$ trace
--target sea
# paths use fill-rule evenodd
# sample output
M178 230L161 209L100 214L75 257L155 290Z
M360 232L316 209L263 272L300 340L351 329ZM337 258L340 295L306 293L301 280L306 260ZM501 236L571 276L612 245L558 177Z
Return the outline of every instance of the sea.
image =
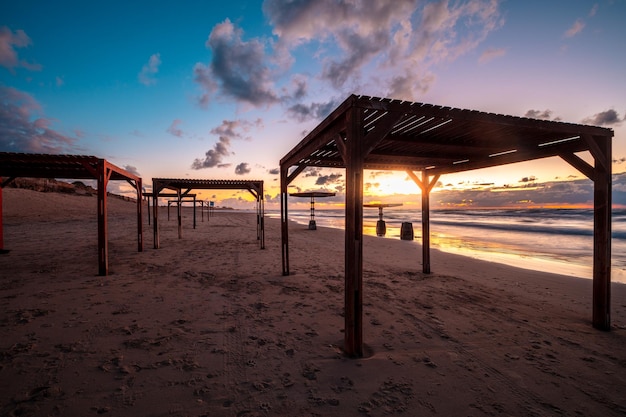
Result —
M463 210L430 210L431 248L493 262L501 263L523 268L550 272L582 278L592 279L593 251L593 209L467 209ZM626 209L617 209L612 211L612 261L611 278L612 282L626 283ZM384 208L383 216L386 226L386 235L380 238L399 239L403 221L411 223L415 237L414 244L421 244L421 210L412 210L399 207ZM315 219L318 227L344 228L345 209L315 209ZM364 234L376 236L376 224L379 212L377 208L364 208ZM289 210L289 219L308 226L310 218L310 210ZM280 211L268 211L266 216L280 218Z

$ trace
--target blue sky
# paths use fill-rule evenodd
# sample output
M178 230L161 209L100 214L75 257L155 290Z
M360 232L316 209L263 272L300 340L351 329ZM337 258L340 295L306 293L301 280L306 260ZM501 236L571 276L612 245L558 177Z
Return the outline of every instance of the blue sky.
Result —
M614 202L626 204L626 127L626 24L626 0L557 1L283 0L214 2L210 1L58 2L21 0L0 5L0 151L93 154L139 174L149 186L153 177L201 178L206 179L249 178L265 180L268 207L272 208L278 192L279 160L350 93L388 97L505 114L598 125L614 129ZM590 183L563 161L552 159L442 177L435 193L442 206L475 205L583 204L589 200ZM366 199L419 204L418 188L402 173L370 173L365 177ZM333 203L343 202L343 172L339 170L310 171L294 181L294 190L323 189L339 193ZM247 192L208 192L202 196L234 207L249 207Z

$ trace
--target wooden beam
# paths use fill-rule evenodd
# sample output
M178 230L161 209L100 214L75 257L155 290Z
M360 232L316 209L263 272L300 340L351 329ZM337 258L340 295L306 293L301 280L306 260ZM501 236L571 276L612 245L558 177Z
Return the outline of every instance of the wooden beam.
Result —
M363 147L363 154L368 155L391 131L393 127L404 115L403 113L388 113L381 118L382 119L376 121L375 126L372 130L367 133L363 139L364 144Z
M298 165L292 172L291 174L287 175L286 174L285 181L287 187L301 172L303 172L307 167L307 165ZM289 166L284 169L287 170L290 168ZM281 183L282 181L282 176L281 178ZM282 172L282 167L281 170Z
M281 164L280 171L280 184L281 192L280 190L281 212L281 237L282 259L282 272L283 276L287 276L290 274L289 265L289 247L288 224L288 192L287 190L289 182L288 177L288 167Z
M610 307L611 295L611 211L612 207L611 184L611 168L612 150L611 137L605 137L598 141L599 151L593 155L596 157L594 184L594 246L593 269L593 326L598 329L607 331L611 329ZM601 157L603 161L597 161Z
M353 357L363 357L362 287L363 218L363 163L364 159L363 148L361 118L361 109L353 107L347 111L347 144L346 183L345 245L345 344L344 348L347 355Z
M560 157L579 171L593 181L596 174L594 168L581 158L574 154L566 154L564 153L559 155Z
M581 135L581 137L588 146L589 151L594 158L597 166L601 166L604 171L610 171L612 162L610 158L607 160L605 151L598 144L593 136L585 134ZM602 140L601 136L598 140Z

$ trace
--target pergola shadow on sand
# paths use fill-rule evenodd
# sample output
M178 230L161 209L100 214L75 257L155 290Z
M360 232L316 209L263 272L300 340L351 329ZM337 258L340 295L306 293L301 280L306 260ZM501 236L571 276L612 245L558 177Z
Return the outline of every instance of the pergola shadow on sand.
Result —
M203 189L242 189L247 190L256 198L257 224L257 240L259 240L261 250L265 248L264 217L264 206L263 181L259 180L213 180L191 179L153 178L153 188L152 192L153 202L153 215L154 249L160 248L160 241L158 225L158 197L163 195L162 190L166 189L175 190L177 198L178 238L182 238L182 225L181 202L183 197L189 194L192 190Z
M137 192L137 225L138 251L143 251L142 204L142 179L135 175L103 159L94 156L34 154L0 152L0 249L3 249L2 206L2 189L17 177L68 179L96 179L97 185L98 250L98 265L99 275L108 275L108 230L107 207L107 186L109 181L118 180L126 180Z
M611 202L612 130L600 127L531 119L382 98L351 95L286 155L280 161L281 183L282 275L289 275L288 185L308 167L346 168L345 249L345 353L351 356L363 356L362 314L363 238L363 173L364 169L405 171L422 190L422 211L423 273L430 273L429 196L440 175L557 156L569 163L594 182L593 327L603 330L610 330ZM593 166L576 154L587 150L594 159Z

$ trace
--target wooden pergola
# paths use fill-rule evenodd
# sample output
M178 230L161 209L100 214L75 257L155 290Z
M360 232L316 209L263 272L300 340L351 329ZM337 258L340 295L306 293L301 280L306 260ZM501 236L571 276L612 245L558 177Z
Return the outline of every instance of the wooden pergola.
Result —
M351 356L363 356L362 322L363 230L363 169L405 171L422 190L422 213L423 273L430 273L430 259L429 194L441 175L550 157L560 157L594 182L593 327L604 330L610 330L611 197L612 130L599 127L533 119L382 98L351 95L286 155L280 161L281 183L282 275L289 275L288 200L288 185L308 167L345 168L346 174L345 237L345 352ZM595 162L591 166L577 154L588 150Z
M202 189L242 189L247 190L256 198L257 224L257 240L259 240L261 249L265 249L264 218L264 206L263 181L259 180L214 180L159 178L153 178L153 188L152 192L153 200L153 211L154 249L160 248L160 242L158 224L158 197L164 194L160 192L165 189L175 190L177 198L178 234L179 239L182 238L182 221L181 206L182 198L187 195L193 190Z
M138 251L143 251L142 204L142 179L135 175L103 159L94 156L35 154L0 152L0 249L3 249L2 208L2 189L17 177L76 179L95 179L97 183L98 253L99 275L108 276L108 230L107 207L107 186L109 181L118 180L125 180L135 188L137 195L137 225Z

